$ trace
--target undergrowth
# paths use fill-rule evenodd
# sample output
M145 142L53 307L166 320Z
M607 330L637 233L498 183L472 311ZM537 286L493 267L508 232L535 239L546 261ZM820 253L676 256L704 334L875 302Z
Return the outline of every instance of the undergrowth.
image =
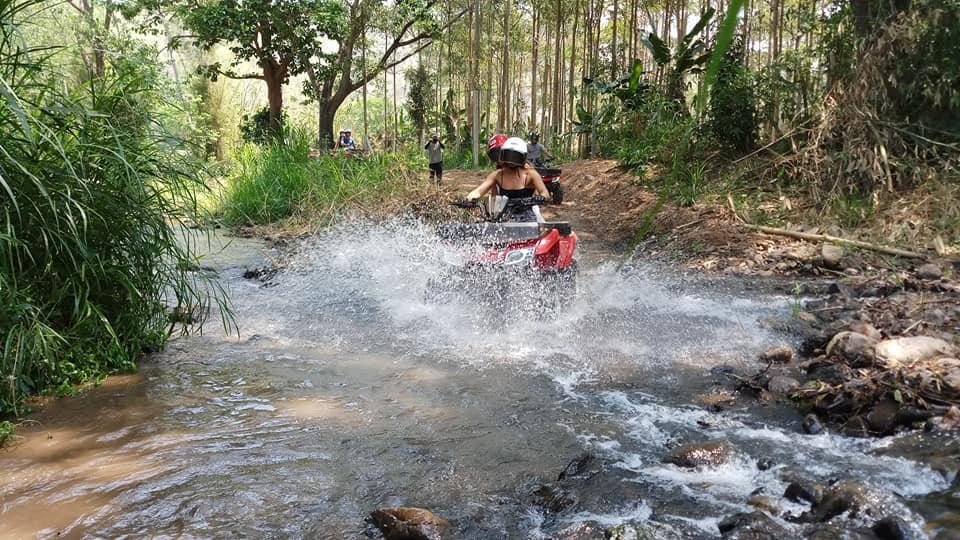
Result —
M210 302L207 278L190 271L196 258L170 223L195 218L195 192L203 189L199 168L186 143L164 132L160 113L163 91L160 65L126 57L111 57L104 75L68 88L51 70L56 51L31 49L23 40L31 33L21 27L38 4L32 0L0 0L0 76L4 97L0 102L0 216L0 385L0 416L20 414L23 397L43 391L67 391L74 385L111 372L132 370L143 348L161 346L174 327L168 320L170 309L191 311L202 322Z
M14 436L14 426L12 422L8 421L0 421L0 447L1 447Z
M376 153L359 157L333 156L309 157L311 137L305 130L289 129L278 139L266 145L245 144L234 155L234 165L226 180L221 206L222 220L229 226L262 225L289 219L303 221L324 222L349 205L363 204L366 200L386 197L402 189L409 180L420 175L425 167L418 153Z

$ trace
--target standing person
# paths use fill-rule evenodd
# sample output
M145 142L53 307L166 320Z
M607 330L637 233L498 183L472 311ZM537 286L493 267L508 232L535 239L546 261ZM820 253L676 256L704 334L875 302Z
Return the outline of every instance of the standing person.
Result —
M446 146L440 141L437 133L433 133L430 140L426 144L424 148L428 151L429 158L430 180L436 180L437 185L440 185L442 174L442 151Z
M542 166L543 159L544 157L551 160L556 159L545 147L545 146L539 143L540 134L536 131L532 131L529 135L530 142L527 145L527 161L531 163L535 166Z

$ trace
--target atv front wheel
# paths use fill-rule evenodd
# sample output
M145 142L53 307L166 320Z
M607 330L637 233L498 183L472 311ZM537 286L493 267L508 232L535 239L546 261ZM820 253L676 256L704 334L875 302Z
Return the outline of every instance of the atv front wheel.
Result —
M551 202L554 204L562 204L564 196L563 187L559 182L550 182L546 186L552 197Z

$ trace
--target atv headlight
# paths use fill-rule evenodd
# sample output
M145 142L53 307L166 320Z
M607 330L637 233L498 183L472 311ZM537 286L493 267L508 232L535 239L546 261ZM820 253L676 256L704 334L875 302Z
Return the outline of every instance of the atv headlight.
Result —
M527 263L533 260L535 248L531 247L529 248L515 250L508 252L503 261L503 265L517 265Z

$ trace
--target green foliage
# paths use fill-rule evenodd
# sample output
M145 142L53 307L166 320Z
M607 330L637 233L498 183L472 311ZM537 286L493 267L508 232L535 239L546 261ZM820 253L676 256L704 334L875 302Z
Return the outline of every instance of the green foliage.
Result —
M226 182L222 212L223 221L232 226L270 223L291 217L306 219L343 208L348 201L357 202L366 196L387 192L398 187L398 180L410 171L422 169L420 154L378 153L362 157L331 156L309 157L311 136L307 131L299 129L287 129L282 137L265 145L244 144L234 155L235 166Z
M272 133L270 125L270 111L269 107L264 107L251 116L247 114L242 116L240 127L241 136L244 141L256 144L268 144L272 139ZM280 124L283 125L283 118L281 114Z
M347 12L345 4L337 0L294 0L283 2L256 1L252 2L238 2L223 0L201 3L179 0L142 0L138 3L157 17L165 11L174 13L189 32L195 44L206 50L220 44L229 46L234 58L229 69L216 64L207 66L207 72L214 80L218 75L233 76L243 75L234 70L249 61L258 64L266 62L273 67L283 70L282 79L284 83L292 76L304 73L312 57L332 59L335 55L323 49L323 41L339 39L347 28Z
M13 438L14 432L14 425L9 421L0 421L0 448L9 440Z
M833 211L840 221L841 225L848 228L853 228L867 220L873 212L873 206L869 197L861 195L857 193L845 193L836 197L833 201Z
M761 69L755 77L756 96L759 102L755 106L759 117L766 125L776 127L778 133L808 121L815 111L815 97L819 91L819 84L814 75L813 58L809 55L787 50L777 61Z
M169 223L196 218L195 193L204 188L190 144L166 133L163 128L162 67L140 51L127 57L110 57L104 74L70 90L50 68L54 51L29 49L19 26L36 3L30 0L0 0L0 76L4 97L0 105L0 217L0 378L0 414L17 413L23 396L49 388L65 388L105 373L130 369L144 346L160 346L169 334L167 315L169 308L195 310L202 321L210 303L204 277L188 271L195 258Z
M726 53L718 71L716 82L710 88L710 112L706 128L713 138L722 145L740 152L747 152L754 147L757 134L757 123L756 116L757 104L752 73L743 63L743 47L742 40L737 40Z
M671 51L665 42L658 36L652 32L648 36L641 38L641 42L650 50L656 63L663 69L667 69L666 84L666 94L683 106L685 111L684 96L687 87L686 78L689 74L700 73L712 55L703 40L696 38L712 19L716 11L712 7L707 9L691 30L678 43L675 50Z
M419 139L423 139L424 132L428 119L427 115L433 109L434 97L433 78L422 63L414 69L407 71L406 75L407 83L407 92L406 107Z
M652 90L647 96L639 110L633 111L633 122L623 125L611 127L609 132L602 133L603 139L608 141L610 154L628 168L638 173L644 172L650 164L658 163L671 167L675 160L675 150L680 147L687 148L691 121L688 117L677 110L672 99Z

